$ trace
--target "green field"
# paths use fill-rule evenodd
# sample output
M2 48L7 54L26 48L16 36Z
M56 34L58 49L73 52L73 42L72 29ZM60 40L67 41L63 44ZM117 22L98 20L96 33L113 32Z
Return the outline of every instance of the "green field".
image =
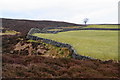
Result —
M118 29L119 28L120 30L120 26L116 25L90 25L86 27L83 28L111 28Z
M50 34L44 33L46 34L40 33L36 33L32 35L34 35L40 37L54 40L59 42L71 44L77 52L79 54L92 57L93 58L104 60L110 60L110 59L114 60L118 60L118 31L110 31L106 30L108 31L98 30L99 31L95 30L80 30L78 31L72 31L62 32L55 34Z

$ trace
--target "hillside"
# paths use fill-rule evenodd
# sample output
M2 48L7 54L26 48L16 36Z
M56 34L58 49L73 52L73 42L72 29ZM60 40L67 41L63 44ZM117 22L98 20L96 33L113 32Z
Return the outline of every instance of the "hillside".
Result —
M40 20L42 21L32 20L26 20L12 19L8 19L2 18L2 27L10 29L10 30L14 30L23 33L21 34L25 34L32 28L38 28L42 29L46 27L59 27L66 26L64 27L73 26L81 26L78 24L64 22L54 21L44 21Z
M118 68L120 67L120 63L112 60L105 61L97 60L99 59L93 60L85 60L83 59L79 60L71 58L71 53L68 49L60 47L57 47L53 45L44 43L43 41L39 40L38 41L30 40L26 39L26 34L29 30L30 29L36 27L42 29L46 27L57 27L61 26L66 29L70 28L78 28L79 25L70 23L53 21L39 21L27 20L7 19L2 19L3 21L3 28L5 28L0 30L3 30L4 32L2 33L2 37L1 35L0 38L2 38L2 77L6 79L7 78L32 78L79 78L112 78L119 78L119 73ZM95 35L95 33L92 33L91 32L87 34L82 33L81 35L77 34L73 34L74 39L76 40L78 39L74 38L78 35L82 38L81 39L77 41L79 41L87 35L86 37L90 39L90 36L93 34ZM64 37L67 39L65 40L70 40L71 36L73 35L68 32L68 35L63 35L58 38ZM61 29L49 29L49 31L56 31ZM22 33L23 35L16 36L18 32ZM100 36L97 32L98 37L99 36L107 37L104 34L104 36L100 34ZM81 41L80 47L82 44L83 43ZM90 49L86 49L87 52ZM87 48L86 47L82 46L83 48ZM4 30L5 29L7 29L9 29L5 31ZM87 43L87 42L83 42L84 43L88 44ZM5 34L7 35L3 35L3 33ZM92 39L94 39L93 37L92 35ZM92 43L90 41L90 40L88 42ZM69 35L71 35L70 37L68 36ZM105 40L106 41L110 39ZM57 35L60 33L56 34Z
M119 74L118 68L120 65L119 63L115 63L115 62L110 60L108 61L103 61L105 62L98 60L80 60L69 58L56 58L39 55L33 55L32 53L32 56L26 55L30 52L27 50L31 48L29 47L24 49L19 52L21 53L15 52L14 54L15 46L16 46L16 48L20 47L15 45L22 41L22 46L24 46L28 44L30 44L30 42L26 42L26 41L25 37L21 36L7 35L2 37L3 42L2 45L3 50L2 55L2 77L5 78L32 78L30 77L37 78L118 78L119 76L118 72ZM46 46L40 43L39 42L39 46L40 44L42 48L43 47L40 52L41 54L43 50L47 50L47 53L52 53L51 55L57 54L56 53L60 50L63 52L63 49L48 45L50 46L48 47ZM38 43L34 42L31 43L33 44L32 47L37 49ZM63 53L61 54L63 55Z
M38 78L38 79L45 78L78 78L77 80L79 80L79 78L103 78L105 80L108 78L112 78L107 80L118 80L116 79L111 79L114 78L118 78L119 76L118 66L120 66L120 64L111 62L111 61L102 62L98 60L97 61L91 60L77 60L73 59L59 58L54 58L38 56L23 56L14 54L3 54L3 63L2 72L3 78ZM69 80L74 80L72 79L71 79ZM14 79L16 80L18 79ZM29 79L25 79L27 80ZM35 80L37 79L33 79Z

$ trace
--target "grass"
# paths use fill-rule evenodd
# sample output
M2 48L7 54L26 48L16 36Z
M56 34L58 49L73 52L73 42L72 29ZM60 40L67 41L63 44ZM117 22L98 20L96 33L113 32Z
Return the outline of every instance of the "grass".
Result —
M64 29L62 29L48 29L48 31L60 31Z
M80 28L82 26L72 26L70 27L59 27L65 29L67 28L68 29L76 28Z
M118 60L118 31L107 31L99 30L101 31L91 30L78 30L80 31L75 31L61 32L57 34L48 34L36 33L32 35L38 36L44 38L51 39L59 42L71 44L77 52L79 54L92 57L93 58L104 60Z
M83 28L115 28L115 29L119 28L120 30L120 26L116 25L90 25L86 27Z
M64 29L72 29L77 28L75 29L80 28L82 27L80 26L73 26L69 27L59 27L63 29L48 29L48 31L60 31Z
M8 30L3 33L0 33L0 35L15 35L21 33L13 30Z

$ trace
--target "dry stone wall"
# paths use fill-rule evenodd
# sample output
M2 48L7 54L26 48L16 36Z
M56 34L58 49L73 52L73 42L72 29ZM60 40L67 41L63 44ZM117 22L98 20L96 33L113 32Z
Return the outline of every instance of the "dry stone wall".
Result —
M110 28L112 29L102 28L76 28L72 29L64 29L60 31L47 31L44 33L51 33L55 34L61 32L71 31L80 30L120 30L120 29L114 29Z
M114 29L110 28L112 29L102 28L76 28L68 29L64 29L60 27L51 27L47 28L44 28L41 30L37 28L31 28L31 29L28 33L27 38L33 40L41 40L45 43L53 45L59 47L65 47L69 49L72 54L72 57L76 59L95 59L90 57L80 55L78 54L77 53L73 47L69 44L67 44L59 42L52 40L39 37L35 36L34 36L31 34L38 33L50 33L55 34L61 32L69 31L78 30L120 30L120 29ZM56 31L47 31L50 29L62 29L64 30Z
M45 43L53 45L59 47L65 47L69 49L69 50L72 54L72 58L77 59L93 59L93 58L85 56L80 55L76 53L75 49L69 44L62 43L52 40L39 37L31 35L27 35L27 38L33 40L41 40Z

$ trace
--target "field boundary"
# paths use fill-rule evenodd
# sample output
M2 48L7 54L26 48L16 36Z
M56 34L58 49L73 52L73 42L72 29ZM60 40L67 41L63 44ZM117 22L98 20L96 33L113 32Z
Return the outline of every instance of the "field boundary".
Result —
M76 28L74 29L66 29L59 31L45 31L45 33L51 33L55 34L61 32L71 31L80 30L120 30L120 29L116 29L108 28L110 29L104 28L77 28L79 29ZM43 31L42 33L44 33Z
M34 33L49 33L56 34L60 32L72 31L81 30L111 30L115 31L116 30L120 30L120 29L110 28L85 28L87 27L83 28L83 27L68 29L66 29L59 27L57 27L53 28L55 27L52 27L48 28L44 28L41 30L38 28L30 28L32 29L28 32L33 34ZM51 29L64 29L62 30L52 31L48 31Z
M109 29L105 28L84 28L79 26L78 28L68 28L70 29L66 28L68 29L61 27L54 28L56 27L43 28L41 31L39 28L30 28L32 29L28 32L27 37L28 39L35 40L41 40L45 43L53 45L59 47L65 47L69 49L69 50L72 54L72 58L79 59L95 59L90 57L79 55L81 54L77 54L77 53L73 47L69 44L59 42L49 39L39 37L35 36L34 36L31 34L38 33L47 33L56 34L60 32L72 31L79 30L120 30L120 29L110 28ZM48 31L51 29L61 29L63 30L59 30L53 31L55 30L51 31Z
M81 54L77 54L77 53L73 47L69 44L67 44L59 42L49 39L41 38L42 37L33 36L32 33L36 33L34 32L39 33L41 31L37 29L33 29L31 30L30 31L27 36L27 39L34 40L41 40L45 43L53 45L57 47L64 47L69 49L70 53L72 53L72 58L77 59L93 59L91 60L95 59L90 57L79 55ZM31 33L31 31L32 31L32 32Z

